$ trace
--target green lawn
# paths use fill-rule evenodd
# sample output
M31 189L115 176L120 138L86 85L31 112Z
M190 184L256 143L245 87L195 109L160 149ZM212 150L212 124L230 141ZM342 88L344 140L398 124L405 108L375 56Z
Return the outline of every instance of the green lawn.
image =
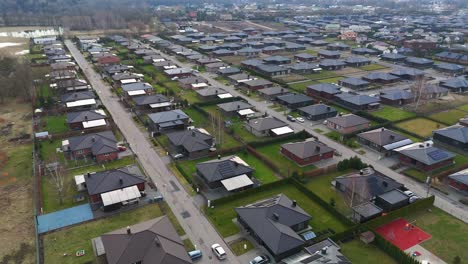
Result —
M466 112L468 112L468 104L464 105L457 108L460 109Z
M229 246L235 255L238 256L242 255L246 253L254 248L253 244L249 241L245 239L241 239L241 240L235 242L229 245Z
M324 79L317 80L319 81L317 82L324 83L333 83L338 84L338 81L344 78L340 76L339 77L335 77Z
M421 171L414 168L409 168L402 172L406 175L419 181L424 182L426 181L427 175L426 173Z
M367 71L371 71L384 69L388 68L388 67L378 64L371 64L367 65L358 67L359 69Z
M324 201L329 202L333 199L335 202L335 206L337 210L345 216L351 213L351 210L344 198L341 194L336 191L334 187L332 187L331 183L336 177L348 174L352 172L352 170L348 170L340 172L339 171L330 173L309 179L307 179L307 182L303 185L307 188L323 199Z
M385 119L391 121L397 121L413 117L417 116L416 115L415 113L410 112L394 107L385 105L380 108L380 109L376 111L372 111L371 114L374 116Z
M318 54L317 51L311 49L307 49L303 51L302 52L302 53L306 53L309 54L317 56L316 55Z
M254 170L253 176L257 179L264 184L276 181L279 179L275 176L275 172L272 170L261 161L251 154L246 151L235 153L235 154L245 161L248 165L252 167ZM196 171L196 164L206 161L215 159L215 157L208 157L210 158L205 158L194 160L186 160L180 162L180 166L186 175L192 176ZM224 157L229 155L225 155Z
M341 143L351 148L355 149L360 147L360 146L359 142L358 144L354 137L346 140L342 140L342 136L339 132L335 131L331 131L329 132L324 134L324 135L333 140Z
M319 83L315 81L306 81L304 82L298 82L290 84L288 84L289 87L294 90L298 92L304 93L306 90L307 86L313 85Z
M111 217L83 224L56 232L44 236L44 253L45 263L68 263L72 264L93 263L98 263L93 253L91 239L111 231L158 217L163 215L163 213L157 204L152 204ZM81 257L75 257L75 251L85 249L85 255Z
M49 116L43 117L42 121L44 125L44 126L43 130L49 132L49 134L62 133L67 132L69 129L66 123L66 117L65 115L61 115L59 116Z
M2 182L6 183L10 180L19 182L20 181L30 181L32 173L32 145L18 145L13 148L9 148L8 150L4 150L8 156L8 160L6 164L2 164L0 178Z
M468 225L436 207L432 207L430 212L426 210L416 212L405 219L409 221L416 220L415 224L423 230L431 235L432 238L422 243L421 245L448 263L452 263L453 258L458 255L463 260L467 260L468 256L466 234L468 234Z
M191 108L187 108L183 109L184 113L186 113L193 121L193 125L197 127L203 127L209 124L209 120L208 119L203 113L199 111L194 108L190 107Z
M301 140L292 140L294 141L288 140L290 141L285 141L269 144L261 147L257 147L256 150L257 151L269 159L277 165L280 169L280 173L286 177L291 176L294 171L299 173L309 171L316 168L313 164L302 167L290 159L284 156L280 153L281 145L286 143L293 142L297 142Z
M239 232L238 226L231 220L237 217L234 208L252 203L259 200L268 198L282 193L286 195L292 200L296 200L299 206L312 216L312 219L309 223L315 232L330 228L337 232L343 231L347 228L346 225L341 222L314 201L310 199L300 191L295 188L292 184L286 184L272 189L264 190L260 190L257 192L215 207L216 208L207 208L207 215L218 231L224 238L235 234Z
M382 264L395 264L399 263L392 258L373 244L366 244L358 239L355 239L351 241L341 244L341 251L352 263L359 264L377 263Z
M332 105L332 107L336 109L338 113L342 113L346 114L351 112L350 111L342 107L336 105Z
M432 131L441 128L445 127L445 125L423 118L415 118L417 119L412 119L407 121L401 122L396 124L396 126L409 132L415 133L416 134L424 138L429 137L432 135Z
M437 121L452 125L457 123L459 119L464 117L468 115L465 111L460 110L456 109L452 109L452 110L445 111L430 115L431 118L437 120Z
M62 141L57 139L58 140L48 140L42 141L38 144L39 148L39 150L38 150L41 160L45 161L45 162L53 160L55 155L56 155L59 160L59 161L63 162L64 161L64 157L62 153L58 153L57 154L56 149L61 147Z
M338 75L333 71L324 70L318 73L315 73L306 75L306 77L310 79L311 80L315 80L326 79L336 77L338 77Z
M42 205L44 213L48 213L71 207L81 204L86 203L87 199L81 202L74 202L74 196L78 194L74 180L74 176L90 172L95 172L119 168L132 164L133 164L133 157L125 157L125 158L103 164L98 164L67 171L64 172L64 188L62 196L62 203L60 203L60 197L53 179L50 175L44 175L41 179Z

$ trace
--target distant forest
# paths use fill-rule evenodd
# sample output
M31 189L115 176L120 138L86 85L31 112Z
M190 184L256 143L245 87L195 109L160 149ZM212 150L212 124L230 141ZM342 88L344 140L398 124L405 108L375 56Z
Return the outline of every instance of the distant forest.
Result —
M67 27L73 30L108 29L117 29L135 27L142 27L151 23L152 15L152 9L146 0L0 0L0 18L5 26L60 26Z

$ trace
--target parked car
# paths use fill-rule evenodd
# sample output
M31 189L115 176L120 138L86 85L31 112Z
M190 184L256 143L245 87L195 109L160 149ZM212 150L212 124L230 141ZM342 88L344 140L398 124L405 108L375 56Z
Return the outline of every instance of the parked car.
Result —
M301 123L304 123L305 122L304 118L300 117L297 117L296 120Z
M179 153L180 154L175 154L171 157L174 157L172 158L176 160L181 159L185 156L184 155Z
M192 260L196 260L202 257L202 253L201 250L194 250L189 252L188 253L188 254L191 259Z
M261 256L257 256L248 263L251 264L269 264L270 262L270 258L268 256L264 255L259 255Z
M406 190L408 191L404 191L404 192L407 196L412 197L414 195L412 191Z
M287 120L292 121L290 122L295 122L296 120L292 115L288 115L287 118Z
M118 148L119 151L126 151L127 149L125 146L119 145Z
M213 244L211 247L213 252L219 260L221 260L226 259L227 256L225 250L218 244Z

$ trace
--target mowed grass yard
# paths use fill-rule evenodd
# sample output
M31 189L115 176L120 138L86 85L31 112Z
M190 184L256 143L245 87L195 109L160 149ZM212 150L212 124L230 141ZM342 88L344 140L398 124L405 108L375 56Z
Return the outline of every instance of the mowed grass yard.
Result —
M353 241L340 244L341 248L341 251L352 263L359 264L377 263L382 264L395 264L399 263L392 258L373 244L366 244L358 239L351 240Z
M237 217L234 208L252 203L260 200L269 198L279 194L284 194L293 200L296 200L299 206L312 216L312 219L309 223L315 232L330 228L336 232L340 232L345 230L347 226L341 222L314 201L309 198L291 184L286 184L267 190L259 190L258 192L248 195L243 196L242 198L236 199L221 205L216 206L213 208L207 208L207 216L223 237L227 237L239 233L239 228L232 220Z
M278 142L255 148L258 152L264 156L269 159L274 163L280 168L280 173L286 177L291 176L294 171L301 173L317 168L313 164L301 167L296 163L290 159L281 154L280 150L282 145L286 143L297 142L302 141L298 139L295 140L291 140Z
M339 171L326 174L315 177L307 180L307 181L304 185L305 187L313 192L318 196L325 201L330 203L332 199L335 201L335 208L342 214L346 216L352 212L345 199L344 196L337 192L331 183L335 178L339 176L346 175L352 172L352 170L347 170L345 171Z
M467 116L468 114L468 104L458 107L458 109L462 110L466 112L467 112Z
M157 204L151 204L107 218L83 224L56 232L44 236L44 253L45 263L67 263L71 264L94 263L99 263L93 252L91 239L98 237L103 234L111 231L158 217L163 215L163 213ZM76 257L75 252L82 249L85 250L85 255L81 257ZM66 252L67 256L63 256Z
M319 83L315 81L304 81L306 82L302 82L292 83L288 84L289 87L297 92L305 93L307 86L314 85Z
M336 77L340 77L333 71L324 70L318 73L314 73L306 75L307 78L311 80L319 80L332 78Z
M241 151L243 152L234 153L243 160L251 167L255 170L252 177L254 177L264 184L276 181L279 179L275 176L275 172L272 170L261 161L251 154L246 151ZM189 176L189 177L193 177L193 175L196 171L196 164L207 161L216 159L216 157L209 157L205 158L193 160L180 161L180 166L185 174ZM223 158L229 155L224 155ZM234 154L230 154L230 155L234 155Z
M452 125L457 123L459 119L464 117L468 115L468 113L464 111L456 109L452 109L452 110L445 111L430 115L430 117L440 122Z
M385 119L391 121L397 121L414 117L416 116L416 114L402 109L390 106L385 105L380 108L380 109L376 111L373 111L370 113L374 116Z
M430 212L426 210L417 212L406 218L410 222L416 220L415 225L419 227L426 232L430 234L433 237L420 245L422 246L436 255L448 263L452 263L455 256L459 256L463 262L468 259L468 250L467 252L468 243L465 235L468 234L468 225L460 220L459 220L436 207L432 207Z
M396 126L409 132L415 133L416 134L422 137L429 137L432 135L432 131L441 128L445 127L445 125L423 118L415 118L417 119L412 119L407 121L401 122L396 124Z
M65 115L61 115L59 116L47 116L42 119L44 126L42 129L49 132L49 134L62 133L67 132L69 129L66 123L66 117Z
M367 71L371 71L385 69L388 67L378 64L371 64L367 65L358 67L359 69Z

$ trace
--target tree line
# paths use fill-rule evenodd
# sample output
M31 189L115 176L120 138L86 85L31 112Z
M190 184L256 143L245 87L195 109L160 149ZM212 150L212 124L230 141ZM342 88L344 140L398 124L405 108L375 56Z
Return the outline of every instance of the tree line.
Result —
M21 98L26 101L30 101L33 95L33 77L31 69L30 61L26 57L20 56L15 56L5 52L0 52L0 103L4 103L7 98Z

